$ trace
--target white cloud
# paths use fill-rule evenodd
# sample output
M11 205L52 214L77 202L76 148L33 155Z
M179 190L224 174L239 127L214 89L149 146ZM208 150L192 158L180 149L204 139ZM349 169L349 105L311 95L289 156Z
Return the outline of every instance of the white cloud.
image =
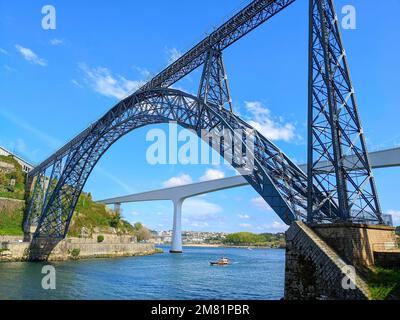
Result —
M242 223L238 224L239 227L250 230L250 231L258 233L271 232L269 233L285 232L288 228L288 226L280 222L276 221L273 222L268 224L266 224L256 225L248 223Z
M191 224L193 226L194 223L203 223L205 222L210 223L210 221L214 221L218 218L218 214L224 210L218 205L210 202L200 198L191 198L186 200L183 204L182 210L183 214L183 222Z
M75 79L73 79L72 78L71 83L78 87L82 88L82 85Z
M275 221L269 224L263 224L259 226L256 227L257 230L265 232L284 232L290 227L285 224L277 221Z
M282 140L287 142L293 140L295 137L295 128L293 124L289 123L283 123L282 118L276 121L271 117L271 113L269 109L265 108L262 103L257 101L251 102L245 102L245 106L247 110L251 115L250 120L247 121L251 126L267 138L271 140Z
M7 50L6 50L2 48L0 48L0 53L4 54L8 54Z
M25 141L19 138L19 139L16 140L15 148L18 152L25 153L27 152L27 147Z
M168 58L168 63L171 64L177 60L182 56L182 53L175 48L170 48L172 49L167 49L167 53L169 57Z
M252 225L248 223L242 223L238 225L239 227L244 228L248 228L246 229L251 228L252 228Z
M14 141L9 142L7 147L15 152L19 155L26 157L28 161L29 160L36 159L38 154L39 149L30 149L23 139L19 138L18 138Z
M202 177L200 177L200 181L205 181L219 179L224 178L225 176L224 172L221 171L216 169L208 169Z
M4 67L7 71L11 72L15 72L16 70L16 69L11 67L8 65L4 65Z
M250 216L246 214L238 214L237 216L241 219L250 219Z
M206 222L194 222L190 224L190 226L200 228L204 228L209 226L210 225Z
M64 44L64 41L62 39L54 38L55 39L51 39L50 42L51 45L56 46Z
M150 71L144 68L135 66L134 69L138 72L139 72L142 77L146 79L149 79L152 75Z
M45 67L43 66L47 66L47 62L45 59L41 58L29 48L25 48L20 45L16 44L15 47L20 53L24 58L26 60L34 64L35 64Z
M391 215L392 215L393 223L395 225L396 225L400 224L400 211L394 210L389 210L387 213Z
M181 174L181 175L174 177L171 178L164 182L163 183L163 187L168 188L168 187L172 187L184 185L192 183L192 179L189 175L185 174Z
M85 63L79 64L80 69L84 72L85 76L85 81L97 92L103 95L108 97L112 97L116 98L120 100L136 90L145 83L141 81L135 80L129 80L119 75L113 75L110 70L104 67L89 68Z
M263 210L269 211L273 210L272 209L261 196L259 196L251 199L251 203L256 207Z

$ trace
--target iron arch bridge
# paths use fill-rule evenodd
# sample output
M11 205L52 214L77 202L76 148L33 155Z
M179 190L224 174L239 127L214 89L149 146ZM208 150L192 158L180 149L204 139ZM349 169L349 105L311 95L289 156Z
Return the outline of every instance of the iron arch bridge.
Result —
M147 125L175 121L182 127L192 129L203 139L202 130L218 132L224 141L239 141L242 148L237 148L235 143L212 144L213 148L223 156L230 151L232 155L244 153L248 156L232 157L230 162L241 174L245 166L244 177L287 225L299 219L312 223L343 221L382 224L381 208L370 163L356 98L333 0L309 0L308 149L307 175L300 169L273 143L255 131L250 139L245 133L254 130L234 113L222 54L223 50L292 4L296 0L254 0L199 43L130 96L122 100L100 119L73 139L34 169L28 176L27 187L31 194L30 204L26 213L24 229L28 235L35 225L34 239L61 239L65 237L78 199L91 172L101 157L114 142L133 130ZM197 97L169 87L200 66L204 66ZM248 142L254 147L249 151Z
M200 138L204 138L204 129L208 132L215 131L221 136L239 140L246 149L246 135L239 136L238 132L245 133L254 129L234 114L211 103L206 104L200 99L184 92L172 89L154 89L128 97L111 110L92 127L87 137L72 147L68 155L61 158L56 158L49 168L52 172L48 175L44 171L36 177L34 196L38 198L32 200L32 206L28 224L39 221L34 237L39 238L65 238L77 200L90 174L98 161L114 142L133 130L148 125L173 121L185 128L194 130ZM242 161L253 161L247 168L253 168L243 176L275 211L287 225L296 220L306 218L307 206L307 177L282 151L255 130L253 136L254 148L245 151L255 153L243 158L231 157L232 166L239 170L245 167ZM335 220L335 203L327 203L322 208L321 213L326 221ZM227 150L213 143L212 145L222 156ZM47 185L47 190L39 192L40 185ZM40 196L44 194L45 199L42 207ZM47 177L47 184L41 181Z

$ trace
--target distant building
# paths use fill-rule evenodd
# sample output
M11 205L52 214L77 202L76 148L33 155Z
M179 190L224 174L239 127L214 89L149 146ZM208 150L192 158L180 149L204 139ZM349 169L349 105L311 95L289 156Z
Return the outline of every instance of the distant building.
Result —
M34 166L17 155L13 153L1 146L0 147L0 155L3 156L13 156L14 159L21 165L22 169L23 172L28 173L34 168Z
M185 244L201 244L217 242L223 240L226 236L226 234L222 232L213 232L191 231L182 231L182 242ZM167 231L157 231L159 232L154 231L152 239L152 242L158 244L170 244L172 241L172 235L173 233L171 229Z

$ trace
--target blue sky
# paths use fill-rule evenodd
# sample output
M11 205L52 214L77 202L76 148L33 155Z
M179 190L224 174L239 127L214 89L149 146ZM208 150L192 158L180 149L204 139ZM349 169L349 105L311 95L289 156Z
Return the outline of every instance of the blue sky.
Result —
M0 144L12 150L34 163L38 163L108 110L122 95L161 70L176 56L186 51L249 1L234 0L205 1L150 1L98 1L56 0L46 1L0 0ZM295 161L304 162L306 158L307 72L307 0L297 2L229 48L224 53L234 107L245 118L256 124ZM342 31L369 150L400 146L399 121L400 117L398 92L400 68L398 53L400 49L400 23L397 16L400 6L398 0L387 0L381 12L373 0L335 1L340 19L343 5L350 4L357 9L357 29ZM233 171L227 166L191 165L149 165L146 160L146 151L150 144L145 139L147 131L155 127L145 127L130 134L118 141L103 157L84 188L97 199L154 189L180 182L193 182L208 178L234 175ZM276 232L286 229L276 214L267 207L249 186L188 199L183 206L183 229L190 230ZM130 221L141 221L151 228L169 230L172 224L172 205L169 201L123 205L123 214ZM400 205L397 195L400 185L400 170L396 168L374 171L383 210L394 214L396 223L400 225ZM57 26L55 30L45 30L41 28L42 6L52 4L56 9ZM197 93L200 72L196 71L175 85L179 88L192 93ZM261 113L254 112L254 106L268 110ZM164 124L158 128L168 129Z

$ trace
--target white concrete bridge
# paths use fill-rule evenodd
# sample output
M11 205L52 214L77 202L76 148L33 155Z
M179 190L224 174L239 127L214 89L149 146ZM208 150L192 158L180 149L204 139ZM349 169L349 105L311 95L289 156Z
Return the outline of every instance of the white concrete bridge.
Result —
M175 253L182 252L181 225L181 217L182 205L185 199L199 195L237 187L248 185L248 182L241 176L235 176L226 178L212 180L156 190L118 197L102 200L97 202L109 205L114 205L117 210L122 203L127 203L147 201L169 200L173 201L174 207L173 230L172 244L170 252ZM373 169L393 167L400 166L400 147L396 148L378 151L369 153L370 162ZM298 166L306 173L307 168L306 163ZM348 158L344 161L351 161L351 158ZM320 163L322 168L325 163Z

